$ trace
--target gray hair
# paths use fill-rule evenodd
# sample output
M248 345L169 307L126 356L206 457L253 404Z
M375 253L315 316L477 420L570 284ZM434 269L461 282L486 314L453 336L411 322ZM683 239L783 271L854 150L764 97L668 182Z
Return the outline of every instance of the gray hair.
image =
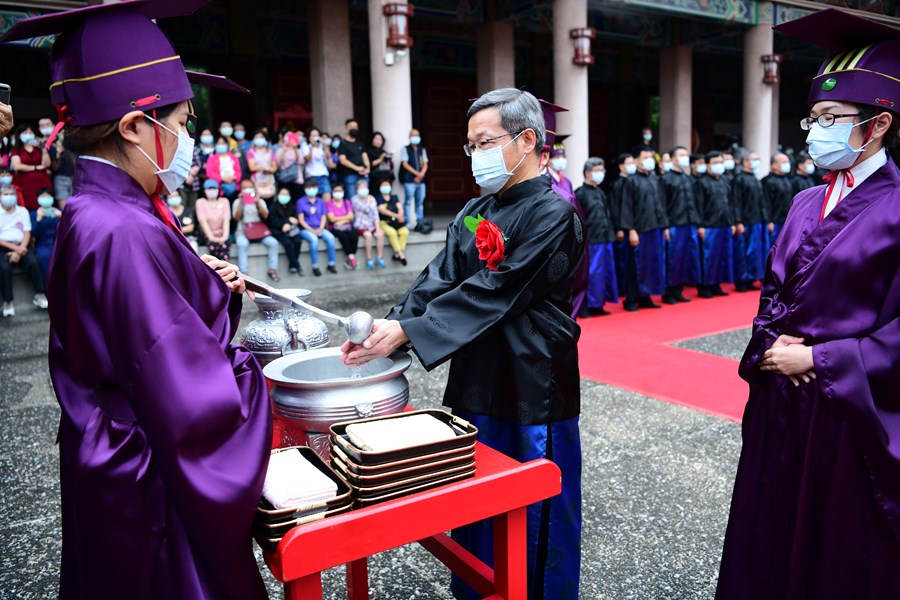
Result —
M734 153L734 157L739 163L743 163L747 159L750 157L751 151L743 147L739 147Z
M604 159L597 157L590 157L584 164L583 172L592 171L594 167L601 166L605 166L605 162Z
M483 110L494 107L499 109L501 125L507 132L515 134L531 128L535 133L537 141L535 151L538 155L542 152L546 137L545 123L540 103L531 93L513 88L502 88L485 93L472 104L467 113L467 119Z
M0 193L8 192L12 193L16 193L16 191L15 187L11 184L2 184L2 186L0 186Z

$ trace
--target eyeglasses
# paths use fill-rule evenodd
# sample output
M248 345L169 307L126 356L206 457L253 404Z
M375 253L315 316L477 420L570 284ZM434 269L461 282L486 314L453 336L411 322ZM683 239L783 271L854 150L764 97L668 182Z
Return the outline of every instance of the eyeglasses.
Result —
M515 136L523 132L521 131L517 132L513 132L488 138L484 138L474 143L464 145L463 149L466 155L470 157L475 153L489 149L493 144L494 140L509 136Z
M808 117L801 119L800 126L802 130L807 131L811 129L813 123L817 123L820 127L827 128L835 124L836 119L846 117L854 117L861 116L861 113L849 114L841 114L823 113L814 118L815 117Z

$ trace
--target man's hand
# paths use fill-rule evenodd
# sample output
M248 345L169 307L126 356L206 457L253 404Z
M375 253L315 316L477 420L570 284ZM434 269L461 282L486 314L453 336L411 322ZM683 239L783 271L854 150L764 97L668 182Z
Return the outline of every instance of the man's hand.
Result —
M16 264L20 262L21 258L21 254L20 256L17 252L11 252L7 254L9 262L12 264Z
M771 233L773 233L775 229L775 225L774 222L770 222L769 224L768 222L768 231Z
M664 231L664 237L666 242L669 242L671 236L670 229L666 228Z
M735 227L735 231L737 235L743 235L745 232L745 228L743 224L744 223L737 223Z
M702 241L705 237L706 230L704 227L700 227L697 229L698 237Z
M629 243L631 247L637 247L640 243L639 235L636 230L629 230Z
M619 229L616 233L616 241L621 242L624 240L624 231L620 230Z
M348 340L341 347L342 354L341 359L346 366L356 366L364 364L375 358L385 357L389 355L409 340L398 321L394 321L382 319L376 319L369 337L361 344L354 344Z
M292 226L288 223L287 223L283 225L282 230L284 233L288 233L290 231L291 227Z

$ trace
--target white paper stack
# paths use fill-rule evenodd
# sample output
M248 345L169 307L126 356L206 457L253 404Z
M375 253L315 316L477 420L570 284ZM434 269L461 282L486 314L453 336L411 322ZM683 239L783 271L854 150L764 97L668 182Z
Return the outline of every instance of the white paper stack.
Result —
M263 495L277 510L325 501L337 495L337 484L295 450L272 453L270 459L263 489Z
M346 432L352 443L362 450L374 452L384 452L452 439L457 436L452 428L431 415L425 414L417 414L404 417L387 419L363 423L354 423L346 427Z

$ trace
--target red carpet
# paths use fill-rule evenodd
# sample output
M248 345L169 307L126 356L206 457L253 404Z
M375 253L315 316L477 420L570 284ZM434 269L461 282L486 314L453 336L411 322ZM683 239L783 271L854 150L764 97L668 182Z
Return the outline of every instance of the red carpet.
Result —
M579 320L582 330L579 348L581 376L596 381L735 421L740 421L747 398L748 386L737 374L738 361L673 346L677 342L749 327L758 308L759 296L756 292L740 293L732 292L729 296L706 299L689 296L693 301L656 310L643 309L636 313L625 312L621 305L606 305L613 315ZM731 286L725 286L726 291L731 291Z

